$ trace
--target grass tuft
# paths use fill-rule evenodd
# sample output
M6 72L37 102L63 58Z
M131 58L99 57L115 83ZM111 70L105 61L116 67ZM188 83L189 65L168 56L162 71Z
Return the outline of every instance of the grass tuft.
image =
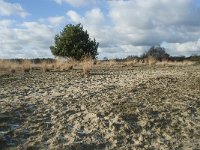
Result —
M83 73L86 78L90 73L90 71L93 65L93 60L91 56L85 56L84 58L83 56L82 65Z
M156 58L152 56L148 56L147 61L150 66L155 65L157 63L157 59Z
M117 65L117 61L113 59L109 60L109 66L110 68L116 65Z
M133 66L138 63L138 60L134 59L135 60L128 60L124 62L125 66Z
M22 61L21 66L22 69L24 73L30 72L32 68L32 62L29 60L26 59Z

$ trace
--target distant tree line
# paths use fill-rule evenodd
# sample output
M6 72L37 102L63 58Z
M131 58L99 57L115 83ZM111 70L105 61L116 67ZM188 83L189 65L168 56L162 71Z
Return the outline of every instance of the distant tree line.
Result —
M193 61L195 61L200 62L200 55L193 55L188 57L182 56L171 56L167 53L166 52L165 48L164 48L160 46L152 46L148 51L144 53L140 56L136 56L132 55L125 57L127 58L121 59L124 60L133 60L135 59L140 60L144 60L146 58L150 57L150 56L154 58L158 61L168 60L169 61L176 61L178 62L186 60Z
M38 64L44 62L51 63L55 62L55 59L51 58L37 58L33 59L27 59L29 60L33 63ZM17 58L18 59L4 59L4 60L18 63L22 63L25 59L21 59Z
M192 61L199 62L200 65L200 55L193 55L188 57L182 56L171 56L167 53L166 52L165 48L158 46L152 46L148 51L144 53L140 56L130 55L125 58L121 59L117 58L114 60L119 61L136 60L143 60L149 57L149 56L153 57L158 60L156 61L161 61L165 60L172 61L180 62L186 60ZM36 64L44 62L51 63L55 62L55 59L51 58L36 58L34 59L29 59L31 62ZM23 62L24 59L4 59L8 61L20 63ZM105 58L104 56L103 61L109 61L109 60L106 56Z
M170 56L167 52L166 54L165 48L158 46L152 46L148 51L141 56L143 59L146 58L150 57L150 56L156 59L157 61L168 60Z

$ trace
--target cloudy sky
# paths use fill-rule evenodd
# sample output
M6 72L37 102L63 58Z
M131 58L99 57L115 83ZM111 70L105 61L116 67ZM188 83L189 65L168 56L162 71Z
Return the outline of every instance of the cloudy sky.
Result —
M54 36L62 30L65 25L70 23L73 24L82 23L84 28L87 29L91 37L96 39L100 44L98 51L99 51L99 58L107 57L110 58L121 58L130 55L139 55L148 50L151 45L160 45L166 48L166 50L170 55L187 56L195 54L200 54L200 0L0 0L0 58L42 58L53 57L50 51L49 46L53 44Z

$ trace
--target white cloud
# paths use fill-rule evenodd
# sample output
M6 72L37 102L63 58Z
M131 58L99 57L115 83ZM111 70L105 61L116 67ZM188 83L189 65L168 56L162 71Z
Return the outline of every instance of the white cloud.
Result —
M4 20L0 20L0 28L7 28L12 26L15 22L14 20L6 19L2 19Z
M42 23L47 23L53 26L54 27L56 27L60 25L65 22L66 19L65 16L57 16L55 17L41 18L38 20Z
M86 12L85 16L84 23L88 25L99 26L103 25L105 20L103 12L98 8L93 8L93 9L87 12Z
M78 13L72 10L71 10L67 12L67 16L69 17L72 22L77 23L82 23L86 25L87 26L98 26L103 25L104 21L105 21L104 19L104 15L102 11L98 8L95 8L91 9L92 10L86 12L85 16L81 17Z
M72 10L71 10L67 12L67 16L71 19L71 21L75 23L79 23L82 22L82 19L79 15L79 14Z
M79 6L83 5L89 1L87 0L54 0L55 2L59 4L66 3L70 4L70 5L78 7Z
M197 41L200 37L200 8L196 6L193 0L159 0L161 1L155 0L142 1L140 0L132 0L130 1L107 1L108 7L108 14L106 14L98 8L94 8L82 15L81 15L74 11L70 13L68 13L72 15L68 15L71 20L76 23L81 22L88 31L91 36L96 38L100 43L100 53L109 54L119 53L136 55L140 54L146 50L151 46L160 44L166 41L166 43L178 45L173 47L173 50L169 50L170 54L176 55L180 55L182 53L187 55L192 53L196 53L200 54L200 50L198 46L195 46L195 42L191 41Z
M49 17L48 20L50 23L51 24L55 26L57 26L61 24L65 21L65 17L63 16L59 16L57 17Z
M110 38L112 33L110 34L108 31L111 30L111 33L113 29L108 26L106 28L105 23L105 17L101 9L97 8L94 8L89 11L86 12L84 16L80 16L77 12L71 10L67 12L67 15L72 22L77 23L82 23L84 26L89 32L89 33L91 36L92 37L98 38L98 39L102 44L102 46L104 42L105 43L106 38L109 42L110 41L109 38ZM98 33L101 32L101 34ZM112 44L111 42L110 44Z
M20 4L16 3L10 3L3 1L5 0L0 0L0 16L9 16L17 14L18 15L22 17L26 17L28 14L22 7Z
M44 24L41 24L37 22L25 22L23 23L18 25L18 26L10 28L0 28L0 39L2 39L0 42L0 47L1 53L0 57L3 58L20 58L22 57L27 58L48 57L52 57L49 47L53 42L54 34L53 29L48 26Z
M168 43L164 42L163 41L162 46L166 48L167 51L173 55L175 55L179 54L180 56L184 55L182 56L189 56L195 54L200 54L200 39L196 40L198 41L193 41L182 43ZM177 51L174 51L175 50Z
M195 40L199 37L200 32L196 30L199 33L198 35L192 34L189 32L198 26L199 29L200 24L200 20L196 18L200 15L200 10L196 8L196 10L192 0L183 0L179 1L167 0L159 0L161 1L153 0L145 1L137 0L133 0L129 1L124 2L124 1L115 2L111 1L109 4L110 6L110 10L109 14L113 22L114 26L121 34L128 35L133 35L129 38L128 42L132 41L133 44L139 45L144 44L142 45L147 45L158 44L164 41L171 42L184 42L190 40Z
M99 58L101 58L101 59L105 57L105 56L109 58L124 58L131 55L137 55L139 56L143 54L148 48L147 46L141 46L125 45L116 45L114 46L115 45L108 47L102 47L104 48L100 47L99 50Z

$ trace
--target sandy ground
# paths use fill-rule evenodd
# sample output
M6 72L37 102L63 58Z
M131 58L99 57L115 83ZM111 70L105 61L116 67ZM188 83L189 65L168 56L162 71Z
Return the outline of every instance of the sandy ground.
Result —
M30 73L22 74L0 75L0 149L94 149L177 149L183 149L185 150L200 149L200 66L176 66L156 67L142 66L144 67L121 68L117 67L112 69L100 69L92 70L90 76L86 78L82 76L81 70L73 70L65 72L49 72L43 73L39 71L34 71Z

